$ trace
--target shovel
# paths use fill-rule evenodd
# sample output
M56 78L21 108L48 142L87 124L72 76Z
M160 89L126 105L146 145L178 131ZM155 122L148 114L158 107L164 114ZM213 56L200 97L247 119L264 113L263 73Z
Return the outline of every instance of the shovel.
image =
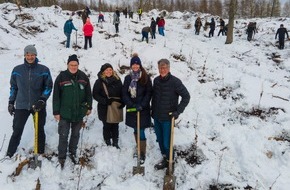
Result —
M34 117L34 130L35 128L34 137L34 155L29 164L29 167L34 169L38 167L41 167L41 161L38 160L38 112L35 112Z
M145 168L141 166L140 165L140 113L141 112L137 111L137 155L138 153L137 162L137 166L134 166L133 169L133 175L137 174L141 174L144 175Z
M172 117L171 124L171 129L170 144L169 161L169 166L165 176L164 175L164 179L163 190L175 190L175 186L176 178L173 174L173 147L174 133L174 129L175 119L176 118Z

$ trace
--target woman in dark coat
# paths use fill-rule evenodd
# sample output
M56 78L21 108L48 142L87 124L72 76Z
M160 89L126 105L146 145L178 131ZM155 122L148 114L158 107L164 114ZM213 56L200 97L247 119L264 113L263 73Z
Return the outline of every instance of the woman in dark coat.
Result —
M113 101L118 101L122 103L121 99L122 91L122 84L121 80L117 74L113 69L112 65L108 63L107 63L103 65L102 66L99 73L98 74L98 78L95 82L93 89L93 97L98 103L98 108L97 106L99 121L100 119L103 123L103 137L105 142L109 147L111 144L111 138L112 140L112 145L117 148L119 149L118 141L119 137L119 123L107 123L107 111L108 105L111 105ZM109 97L115 97L113 98L108 98L108 97L104 89L103 83L105 84L109 95ZM120 106L120 109L123 109L123 106ZM116 98L121 98L119 99Z
M150 78L147 74L145 70L142 66L141 61L137 53L134 53L130 63L131 73L125 77L123 86L122 95L123 101L128 108L136 108L136 110L140 112L140 151L141 155L140 156L141 164L144 163L146 154L146 143L145 128L151 126L150 106L150 102L152 94L152 83ZM134 129L134 134L137 145L137 112L126 112L126 125ZM136 156L136 154L133 155Z

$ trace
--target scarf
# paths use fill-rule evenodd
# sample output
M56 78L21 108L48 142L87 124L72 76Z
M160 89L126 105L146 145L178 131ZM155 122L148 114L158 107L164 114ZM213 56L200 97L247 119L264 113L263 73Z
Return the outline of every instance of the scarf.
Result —
M137 83L139 79L140 78L142 73L141 70L135 72L133 71L130 72L131 80L129 87L129 89L128 90L131 95L131 98L136 98L137 92Z

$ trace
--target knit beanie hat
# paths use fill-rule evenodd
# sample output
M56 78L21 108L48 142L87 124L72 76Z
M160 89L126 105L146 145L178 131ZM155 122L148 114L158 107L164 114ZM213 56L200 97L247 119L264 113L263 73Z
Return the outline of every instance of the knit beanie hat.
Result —
M37 55L37 51L35 47L33 46L35 45L29 45L25 47L24 50L24 55L28 54L26 53L31 53Z
M69 64L70 61L77 61L79 65L79 61L76 54L72 54L74 55L70 55L68 58L67 64Z
M132 67L133 64L137 64L141 66L139 67L142 67L141 61L140 58L139 58L137 53L134 53L131 59L130 63L130 67Z
M102 72L103 72L108 68L109 68L113 69L112 65L108 63L106 63L103 65L102 66L100 70Z

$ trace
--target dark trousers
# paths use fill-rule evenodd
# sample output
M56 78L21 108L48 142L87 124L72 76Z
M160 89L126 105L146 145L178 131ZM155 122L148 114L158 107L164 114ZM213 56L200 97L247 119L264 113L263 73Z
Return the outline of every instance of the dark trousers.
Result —
M195 35L199 35L200 31L200 27L196 26L195 29Z
M59 159L65 159L66 157L67 151L67 147L69 147L69 153L73 155L76 155L77 147L79 140L80 134L80 130L82 126L82 121L76 122L70 122L63 119L62 118L59 122L58 127L59 140L58 151L58 155ZM71 132L69 141L68 143L68 138L70 131L71 128Z
M246 34L248 34L247 39L249 41L251 41L253 36L253 31L251 31Z
M210 29L209 33L209 37L213 37L214 35L214 29Z
M103 121L103 137L105 141L107 141L111 139L113 139L113 141L118 139L119 137L119 124L117 123L108 123Z
M85 40L84 49L87 49L88 42L89 43L89 47L92 48L92 36L85 36Z
M32 110L16 109L13 121L13 132L11 137L10 140L8 148L7 153L8 156L12 157L16 151L18 146L19 146L24 127L31 113L34 117L34 113ZM45 136L44 127L46 119L46 110L44 109L39 112L38 121L38 152L39 154L43 154L45 149ZM30 135L33 136L34 138L34 135Z
M154 119L154 128L159 146L162 155L166 155L167 160L169 160L170 143L171 127L171 121L161 121L157 119Z
M219 36L220 34L221 32L223 37L224 35L224 29L220 29L218 35Z
M279 49L284 49L284 43L285 39L283 38L279 38Z
M147 44L148 42L148 32L142 31L142 41L143 41L145 37Z
M116 26L115 27L116 33L119 33L119 23L118 23L114 25Z
M156 30L152 30L152 37L151 35L152 39L156 39L156 35L154 34L156 34Z

